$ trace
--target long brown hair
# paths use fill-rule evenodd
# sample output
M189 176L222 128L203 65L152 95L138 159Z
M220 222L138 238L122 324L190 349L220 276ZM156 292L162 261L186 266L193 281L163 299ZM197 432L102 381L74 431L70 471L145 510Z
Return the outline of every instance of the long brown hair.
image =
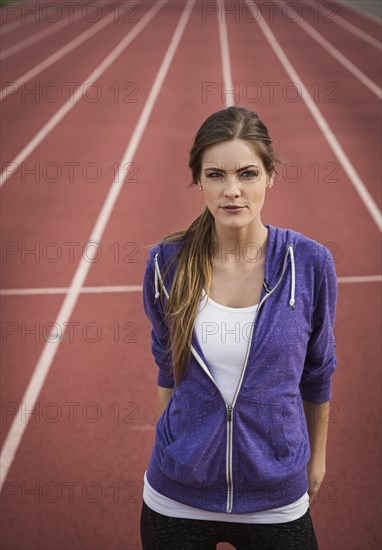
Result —
M191 346L194 324L203 287L209 295L212 276L212 251L215 233L214 218L207 206L186 230L174 232L162 238L160 242L164 244L178 242L182 243L180 251L174 255L165 272L162 276L164 280L173 263L177 262L175 274L171 289L167 289L170 295L165 307L165 318L170 334L167 352L171 358L169 374L174 375L176 386L180 383L185 371L190 366ZM187 187L196 186L201 175L202 155L207 148L218 143L235 139L241 139L251 143L261 160L268 175L278 173L275 166L281 159L273 149L272 142L267 129L257 113L241 107L233 106L209 115L197 132L190 152L188 165L192 173L192 180ZM160 284L160 298L163 305L163 292Z

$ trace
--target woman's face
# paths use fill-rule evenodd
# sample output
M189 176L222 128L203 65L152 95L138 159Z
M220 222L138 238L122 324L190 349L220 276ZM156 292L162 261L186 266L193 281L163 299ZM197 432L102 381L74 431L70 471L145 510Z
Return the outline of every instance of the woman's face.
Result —
M269 182L273 183L273 175L269 177L260 158L255 152L252 144L240 139L236 139L216 144L206 149L202 157L201 176L198 183L202 187L207 207L215 219L215 223L224 227L239 228L260 221L260 212L263 206L265 198L266 186ZM227 205L239 205L241 209L228 211L223 208Z

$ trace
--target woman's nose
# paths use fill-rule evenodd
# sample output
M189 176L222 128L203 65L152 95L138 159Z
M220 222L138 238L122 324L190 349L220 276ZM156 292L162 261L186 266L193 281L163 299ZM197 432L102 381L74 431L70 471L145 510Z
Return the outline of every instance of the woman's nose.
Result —
M225 177L225 183L224 194L227 196L240 194L240 187L239 180L236 174L226 174Z

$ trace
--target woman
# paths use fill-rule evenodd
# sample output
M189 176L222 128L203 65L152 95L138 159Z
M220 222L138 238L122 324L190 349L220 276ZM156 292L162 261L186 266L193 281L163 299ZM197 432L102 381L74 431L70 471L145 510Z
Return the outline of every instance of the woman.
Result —
M318 548L309 507L324 477L327 428L325 417L331 396L331 377L336 367L335 344L333 335L337 298L337 282L333 258L325 246L293 230L262 223L261 212L268 189L272 186L279 158L273 149L267 128L255 113L239 107L230 107L208 117L196 134L189 161L193 182L204 194L206 206L202 214L184 231L173 233L150 249L143 285L143 302L145 311L152 324L152 352L158 367L159 419L156 426L155 443L145 475L140 527L143 550L215 549L218 542L225 541L242 550L312 550Z

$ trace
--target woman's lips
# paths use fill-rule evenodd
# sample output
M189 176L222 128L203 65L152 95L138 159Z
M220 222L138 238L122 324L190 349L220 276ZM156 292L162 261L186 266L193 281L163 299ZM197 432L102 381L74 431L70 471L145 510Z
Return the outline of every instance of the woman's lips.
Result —
M245 208L243 207L222 207L225 212L232 213L236 213L241 211Z

